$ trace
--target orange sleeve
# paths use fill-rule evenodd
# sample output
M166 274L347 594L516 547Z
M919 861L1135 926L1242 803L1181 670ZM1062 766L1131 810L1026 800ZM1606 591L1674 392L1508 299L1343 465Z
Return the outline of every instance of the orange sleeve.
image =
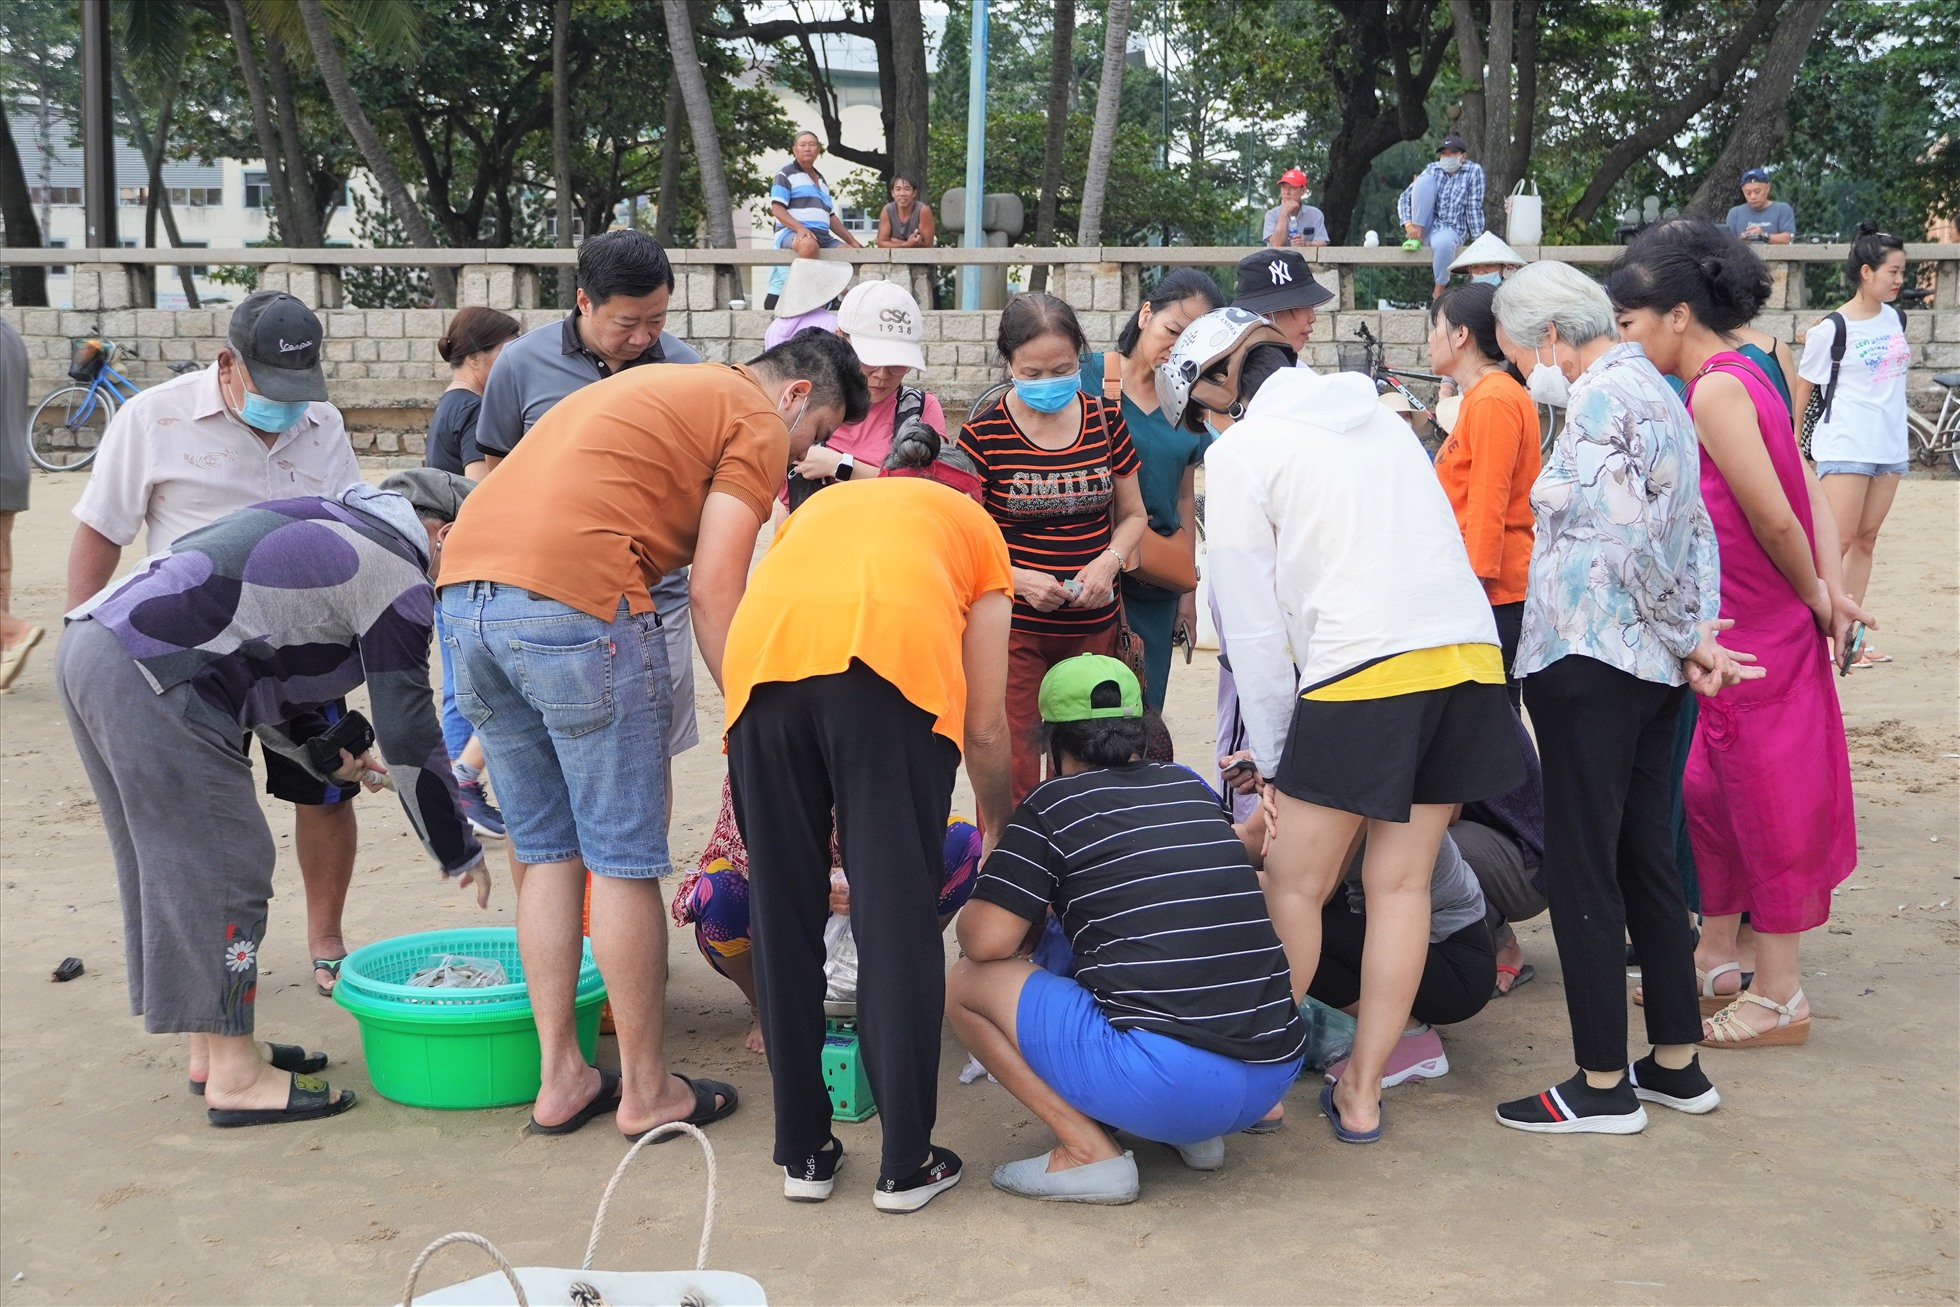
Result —
M749 506L761 521L769 520L772 502L786 479L788 463L788 433L781 417L772 411L765 410L736 415L716 462L709 491L730 494Z
M1466 547L1475 574L1488 584L1500 581L1505 524L1523 435L1515 408L1492 394L1466 397L1460 413L1459 433L1471 454L1467 471L1467 500L1463 525Z

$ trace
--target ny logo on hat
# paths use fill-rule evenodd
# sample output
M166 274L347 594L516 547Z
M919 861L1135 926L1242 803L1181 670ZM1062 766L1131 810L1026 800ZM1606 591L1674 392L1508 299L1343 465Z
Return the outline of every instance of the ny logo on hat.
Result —
M1284 259L1274 259L1268 266L1269 273L1272 285L1277 286L1290 283L1294 278L1289 265Z

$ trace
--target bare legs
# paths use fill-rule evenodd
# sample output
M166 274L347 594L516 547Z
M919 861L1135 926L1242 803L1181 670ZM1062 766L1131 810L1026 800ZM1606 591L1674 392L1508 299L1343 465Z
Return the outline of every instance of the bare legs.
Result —
M0 513L0 648L11 648L25 638L32 628L29 623L11 614L12 536L15 512Z
M1896 474L1871 477L1852 474L1833 474L1821 478L1821 483L1839 527L1839 539L1843 554L1843 581L1846 592L1862 604L1869 586L1876 540L1894 501L1901 478Z
M1112 1137L1093 1121L1062 1098L1033 1071L1017 1048L1016 1023L1021 988L1036 969L1030 961L1017 959L983 962L961 959L947 979L947 1013L961 1042L1010 1093L1054 1132L1059 1144L1050 1154L1047 1170L1053 1172L1119 1157L1123 1152Z
M294 844L304 886L309 950L309 958L338 959L346 954L342 917L353 872L358 840L358 827L352 800L327 805L295 804ZM331 990L334 977L316 968L315 983Z
M1774 934L1758 930L1754 932L1755 953L1754 976L1748 990L1777 1003L1788 1004L1801 988L1799 965L1800 934ZM1702 939L1697 951L1697 966L1704 970L1721 962L1738 961L1739 914L1703 918ZM1737 1012L1744 1024L1763 1032L1774 1027L1779 1014L1754 1004L1746 1004ZM1808 1000L1796 1007L1795 1016L1800 1019L1809 1015Z
M205 1100L207 1107L220 1110L275 1110L287 1108L292 1075L269 1066L255 1037L192 1034L189 1072L194 1080L199 1070L207 1070Z

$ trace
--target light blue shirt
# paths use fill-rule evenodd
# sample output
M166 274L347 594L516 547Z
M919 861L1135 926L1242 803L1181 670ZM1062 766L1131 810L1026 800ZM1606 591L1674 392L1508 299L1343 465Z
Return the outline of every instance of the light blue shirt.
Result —
M1563 426L1531 493L1536 532L1515 673L1523 677L1571 654L1591 657L1644 680L1671 686L1685 683L1681 662L1699 643L1698 622L1716 618L1719 608L1719 565L1715 538L1699 490L1699 451L1692 419L1636 343L1618 343L1610 348L1574 382Z

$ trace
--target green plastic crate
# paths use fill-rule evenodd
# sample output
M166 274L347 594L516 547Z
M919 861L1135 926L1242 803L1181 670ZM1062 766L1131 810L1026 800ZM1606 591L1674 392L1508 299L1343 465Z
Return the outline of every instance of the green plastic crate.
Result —
M862 1061L857 1033L854 1025L831 1020L828 1025L822 1052L823 1077L832 1102L834 1119L850 1122L861 1122L874 1115L877 1110Z
M381 1096L410 1106L454 1110L510 1106L533 1102L541 1086L541 1054L518 954L514 927L428 932L379 942L354 951L346 960L333 996L359 1023L370 1082ZM407 979L447 953L497 960L512 978L511 984L472 990L423 989L406 985ZM582 1052L589 1061L596 1052L600 1010L606 995L587 943L575 996L576 1032Z

